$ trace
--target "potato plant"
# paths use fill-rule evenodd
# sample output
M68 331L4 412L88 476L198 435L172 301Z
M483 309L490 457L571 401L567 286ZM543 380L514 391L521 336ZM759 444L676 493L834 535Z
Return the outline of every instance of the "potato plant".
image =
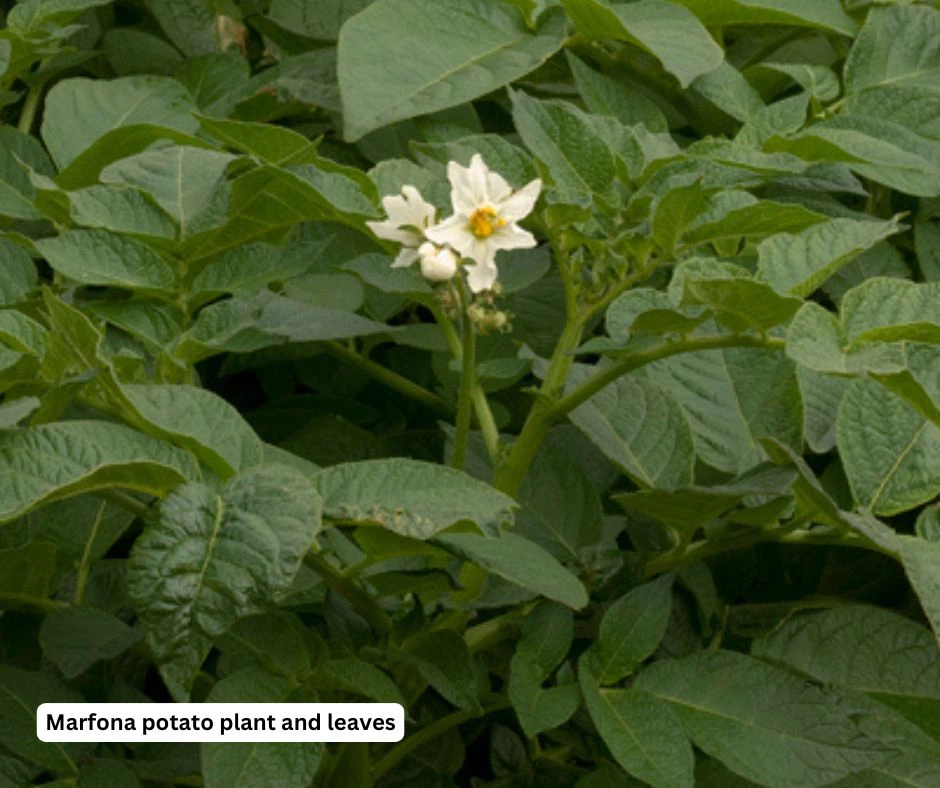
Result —
M410 786L895 788L940 786L940 10L932 2L886 0L2 0L0 17L0 786L189 786L255 788ZM54 701L401 702L408 731L399 743L42 743L35 735L37 704Z

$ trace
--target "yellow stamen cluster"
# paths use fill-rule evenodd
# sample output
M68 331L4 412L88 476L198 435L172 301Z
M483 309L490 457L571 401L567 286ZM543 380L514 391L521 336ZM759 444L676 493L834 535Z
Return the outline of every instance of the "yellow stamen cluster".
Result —
M474 236L481 239L489 237L497 227L501 227L505 225L505 220L497 217L497 211L493 208L488 206L480 208L473 212L469 219L469 227Z

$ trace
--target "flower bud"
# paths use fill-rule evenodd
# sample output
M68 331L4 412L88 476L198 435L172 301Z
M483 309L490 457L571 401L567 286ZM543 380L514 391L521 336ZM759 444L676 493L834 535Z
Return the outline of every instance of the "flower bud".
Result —
M458 257L451 249L444 247L439 247L432 243L426 241L418 250L422 275L430 281L439 282L450 280L456 274L458 266Z

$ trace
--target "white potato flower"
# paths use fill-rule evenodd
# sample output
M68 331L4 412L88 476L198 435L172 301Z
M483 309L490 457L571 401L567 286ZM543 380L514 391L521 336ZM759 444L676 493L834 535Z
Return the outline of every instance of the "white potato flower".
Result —
M448 164L448 176L452 187L451 198L455 215L426 230L426 236L439 245L448 245L463 257L472 260L473 264L467 266L468 284L474 293L492 289L498 275L495 259L496 251L535 247L536 241L531 233L519 227L516 223L532 212L543 183L537 178L515 193L502 176L488 168L479 154L475 154L466 168L452 161Z
M425 231L434 222L436 215L436 208L422 198L421 194L414 186L404 185L401 195L389 195L382 198L382 205L387 215L387 219L383 221L369 221L365 223L378 238L401 243L401 249L392 266L396 268L409 266L419 259L419 247L426 242Z

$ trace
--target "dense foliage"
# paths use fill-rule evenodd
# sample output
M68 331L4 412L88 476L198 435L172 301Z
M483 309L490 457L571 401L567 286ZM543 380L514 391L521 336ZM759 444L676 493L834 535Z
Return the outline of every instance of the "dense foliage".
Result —
M113 786L631 786L940 786L940 12L932 3L888 0L125 0L3 0L0 52L0 785ZM401 701L409 732L400 744L49 744L34 737L38 702L77 701Z

